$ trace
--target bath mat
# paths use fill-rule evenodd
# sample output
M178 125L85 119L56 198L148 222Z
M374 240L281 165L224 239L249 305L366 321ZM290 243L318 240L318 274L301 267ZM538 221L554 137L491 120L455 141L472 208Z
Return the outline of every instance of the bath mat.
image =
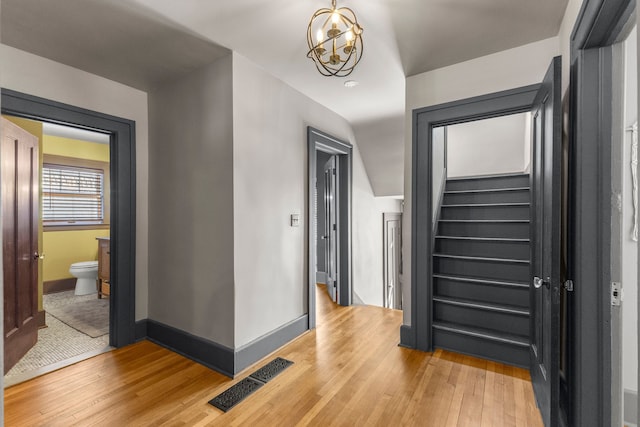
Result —
M276 376L293 363L294 362L278 357L249 376L264 383L269 381Z
M72 303L61 306L47 309L46 313L55 317L69 326L93 338L95 338L109 333L109 299L95 299Z
M210 404L223 411L226 412L228 411L247 397L263 385L263 383L250 377L246 377L208 402Z

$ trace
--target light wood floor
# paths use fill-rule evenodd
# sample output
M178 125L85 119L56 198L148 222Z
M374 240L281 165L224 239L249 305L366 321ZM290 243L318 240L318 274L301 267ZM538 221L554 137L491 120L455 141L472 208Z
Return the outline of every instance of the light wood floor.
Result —
M528 373L524 370L440 350L430 354L397 347L402 314L398 311L364 306L336 307L324 293L318 293L318 328L302 336L231 380L183 357L147 341L107 353L5 390L5 422L7 426L70 426L74 425L137 426L292 426L296 425L393 426L402 425L437 426L542 426ZM226 414L207 404L209 400L277 355L295 361L293 365Z

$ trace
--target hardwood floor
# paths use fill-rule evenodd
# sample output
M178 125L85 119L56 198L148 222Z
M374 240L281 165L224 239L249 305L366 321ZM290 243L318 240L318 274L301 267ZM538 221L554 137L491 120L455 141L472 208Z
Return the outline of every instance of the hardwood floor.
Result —
M324 293L318 292L318 329L305 334L231 380L175 353L147 341L104 354L5 390L5 422L7 426L70 426L74 425L143 426L253 426L356 425L483 426L541 426L542 422L536 406L528 371L440 350L430 354L397 347L402 314L398 311L364 306L340 307L334 305ZM208 401L277 355L295 361L293 365L227 413L208 405Z

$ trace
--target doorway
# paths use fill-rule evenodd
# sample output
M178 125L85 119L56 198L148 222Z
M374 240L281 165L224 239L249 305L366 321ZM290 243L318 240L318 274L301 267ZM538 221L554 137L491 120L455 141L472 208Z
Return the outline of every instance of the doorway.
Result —
M308 225L309 271L307 288L308 298L309 329L314 329L316 324L315 295L317 286L324 286L333 301L344 306L352 305L351 282L351 203L352 147L349 143L342 141L309 126L307 135L308 149Z
M36 301L37 341L31 342L29 348L8 344L4 367L4 384L8 386L109 349L109 278L110 196L109 135L35 120L2 115L3 127L17 127L29 138L33 139L36 152L33 165L28 165L35 177L31 188L35 190L31 210L36 221L32 256L36 285L30 300ZM4 245L5 285L20 283L11 275L13 262L10 248L18 248L22 245ZM14 156L5 155L2 172L6 182L22 167L23 162ZM5 286L6 308L19 307L25 303L14 301L16 293L8 292ZM8 138L5 131L3 150L16 144L25 145L25 141L15 138ZM16 236L13 232L21 227L3 226L5 240L12 241ZM3 200L3 210L14 211L12 203L6 196ZM10 357L17 349L22 350L20 360ZM7 343L17 328L7 332ZM18 220L29 215L17 215Z
M445 341L446 346L456 344L461 352L481 349L487 358L499 360L503 355L502 344L516 344L531 355L514 359L531 368L532 381L543 419L548 426L558 423L559 379L558 358L559 344L559 298L555 298L563 287L560 264L561 198L561 164L560 56L552 60L543 83L417 110L413 114L413 169L412 215L414 227L412 237L411 328L404 326L401 334L402 344L428 352ZM531 215L529 236L533 249L538 244L545 244L545 258L540 260L535 250L531 250L531 268L528 261L514 260L496 270L496 258L460 256L455 259L434 255L433 194L433 155L434 131L437 127L524 112L532 112L532 170L530 182L533 203L522 206L519 215ZM452 303L449 298L434 298L434 269L443 267L449 276L454 273L463 274L466 281L485 284L467 273L483 272L492 274L492 282L504 283L507 275L513 274L528 288L531 308L527 311L508 309L508 315L526 315L529 320L521 330L530 330L526 341L517 341L503 334L486 334L487 324L480 328L473 324L454 328L438 319L442 313L434 302ZM446 218L467 221L467 216L481 208L483 217L480 222L493 221L494 212L485 212L483 208L494 205L481 204L470 206L452 206L456 211L448 214ZM474 301L454 301L453 305L460 314L459 307L475 311L481 306ZM538 337L533 333L538 323L544 324L544 334ZM453 317L457 319L468 315L464 313ZM496 319L492 326L503 324ZM500 307L501 316L507 311ZM530 275L537 276L535 281Z
M91 130L107 136L109 141L109 169L111 178L110 205L111 227L109 235L111 241L109 267L112 273L110 279L110 295L108 306L109 322L109 345L119 347L135 342L135 159L135 122L36 97L5 89L1 89L2 114L19 118L39 121L47 123L62 124L78 129Z

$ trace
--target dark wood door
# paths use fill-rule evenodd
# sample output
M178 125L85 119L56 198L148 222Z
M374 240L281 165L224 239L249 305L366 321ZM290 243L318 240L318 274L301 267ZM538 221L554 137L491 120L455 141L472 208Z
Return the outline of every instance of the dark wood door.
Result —
M2 190L2 221L4 300L4 373L6 374L37 341L37 291L38 269L39 172L38 138L2 117L2 140L0 150Z
M560 79L561 73L561 62L559 56L553 60L535 100L532 112L533 134L532 179L532 246L532 285L530 289L531 325L530 367L534 390L545 426L557 426L559 421L560 296L561 284L561 217L562 213L561 196L562 161Z

